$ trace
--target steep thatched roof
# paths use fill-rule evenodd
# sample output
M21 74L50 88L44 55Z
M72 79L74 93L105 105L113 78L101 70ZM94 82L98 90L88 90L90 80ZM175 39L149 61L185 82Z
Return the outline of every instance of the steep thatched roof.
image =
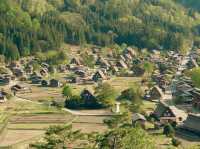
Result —
M186 120L185 122L184 120L183 128L184 128L197 133L200 133L200 114L189 114Z
M139 120L143 120L146 121L146 119L142 114L138 113L134 113L132 116L132 121L134 122Z

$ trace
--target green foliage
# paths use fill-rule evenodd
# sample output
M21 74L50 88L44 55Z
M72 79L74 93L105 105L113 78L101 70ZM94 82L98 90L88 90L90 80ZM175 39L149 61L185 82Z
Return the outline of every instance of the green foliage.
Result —
M72 97L73 93L72 92L72 88L71 87L66 85L65 87L64 85L62 92L63 96L68 98Z
M71 124L67 126L50 126L47 130L45 134L44 140L43 142L39 142L29 145L33 148L38 149L49 149L66 148L70 147L71 144L78 140L82 138L83 135L79 132L81 131L74 131L73 132Z
M103 135L98 137L97 140L97 144L99 149L113 149L117 148L124 149L129 149L134 147L134 149L154 149L155 147L153 142L151 138L145 131L140 128L117 128L107 132Z
M181 141L173 137L172 140L172 145L176 147L180 146L181 145Z
M82 53L81 56L82 60L84 65L90 67L90 68L94 68L95 64L95 60L93 56L91 55L86 54L88 53Z
M195 68L191 70L190 75L192 79L193 83L196 87L200 87L200 68Z
M143 67L148 74L151 74L154 70L154 64L150 62L145 62L143 65Z
M26 56L41 51L45 52L54 49L58 49L61 45L64 42L76 44L83 44L88 43L102 45L102 46L126 43L123 45L134 45L139 48L180 50L184 54L193 41L195 45L199 45L200 25L200 14L193 10L184 8L187 6L198 9L199 2L192 0L186 1L182 0L153 0L149 1L143 0L106 0L101 1L95 0L41 0L18 0L13 2L12 0L0 0L0 15L1 19L0 26L0 54L5 56L9 59L17 59L21 56ZM114 53L119 53L119 49ZM177 1L181 2L184 1L183 3L177 3Z
M130 114L127 112L123 113L119 115L116 115L111 118L107 119L104 120L104 123L111 129L117 128L124 127L128 124L129 124L130 120L131 122L130 118Z
M169 124L169 123L165 125L163 129L163 134L164 134L169 137L173 137L175 132L175 131L171 124Z
M61 50L62 51L49 51L44 53L38 52L36 54L36 58L38 58L40 62L45 62L51 65L56 65L66 63L68 62L68 57L66 52Z
M129 111L135 112L139 112L142 104L142 100L141 95L142 97L142 92L139 86L137 85L134 86L124 91L123 90L119 98L120 100L124 100L129 101L128 108L131 110Z
M76 95L74 95L71 97L66 99L65 104L66 107L72 109L78 109L82 107L83 103L83 101L82 101L80 96Z
M117 93L116 95L116 90L111 85L107 83L103 83L99 84L95 89L95 92L97 99L99 102L101 104L105 106L112 106L114 104L116 97Z

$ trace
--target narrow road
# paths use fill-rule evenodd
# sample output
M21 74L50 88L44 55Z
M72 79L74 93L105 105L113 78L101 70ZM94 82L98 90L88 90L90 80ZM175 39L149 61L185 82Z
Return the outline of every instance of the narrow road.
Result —
M66 111L72 114L72 115L83 116L111 116L116 115L110 112L108 112L104 110L91 110L89 111L88 109L86 113L86 111L78 110L72 110L65 108L61 109L65 111ZM88 113L89 112L91 113Z

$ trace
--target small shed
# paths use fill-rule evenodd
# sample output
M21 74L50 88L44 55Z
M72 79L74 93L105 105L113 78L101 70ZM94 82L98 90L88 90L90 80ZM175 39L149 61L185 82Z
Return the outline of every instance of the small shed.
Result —
M3 103L7 101L7 97L5 96L8 94L2 91L0 91L0 103Z
M55 79L51 79L49 85L51 87L61 87L61 84L59 80Z
M145 116L139 113L134 113L132 116L132 124L134 127L138 125L139 125L143 128L145 128L146 118L144 117Z
M31 88L23 84L17 84L11 87L11 91L15 93L13 94L18 93L31 93L32 92Z
M49 84L50 83L46 80L42 80L41 83L42 88L43 87L47 87Z

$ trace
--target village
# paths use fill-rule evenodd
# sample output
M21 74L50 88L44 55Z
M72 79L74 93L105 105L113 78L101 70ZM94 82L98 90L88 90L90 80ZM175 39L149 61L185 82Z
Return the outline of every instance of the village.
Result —
M35 57L28 57L22 58L18 61L14 61L1 65L0 72L0 109L1 113L0 118L0 147L2 147L20 143L26 140L18 140L7 142L5 140L8 135L8 130L42 130L52 124L73 123L73 127L88 132L99 131L103 131L107 128L103 124L103 119L123 112L125 108L122 100L116 100L112 107L108 108L93 108L96 103L94 102L96 98L94 88L102 83L108 83L116 89L119 97L129 91L129 87L138 83L142 91L143 111L141 112L132 113L132 120L133 128L136 123L140 123L144 128L151 133L156 133L152 129L158 130L168 123L175 123L176 137L191 143L197 144L200 140L200 129L199 125L200 119L200 89L194 85L191 78L186 75L188 70L199 67L198 60L200 57L200 49L194 48L186 54L183 54L172 51L162 52L155 50L149 52L145 50L140 50L130 47L125 47L121 52L117 53L112 49L108 50L105 54L101 47L91 47L84 50L72 45L70 52L68 51L69 62L66 64L61 64L52 67L46 62L44 62ZM84 102L85 107L80 109L60 106L65 102L65 98L62 94L62 88L67 85L71 86L75 93L79 95ZM24 125L32 123L41 124L40 128L32 126L34 128L24 128ZM30 140L43 134L43 131L35 134L31 131L32 136L26 137ZM13 103L21 103L17 109ZM86 126L90 121L92 125ZM93 63L93 67L87 64ZM30 108L33 104L35 108ZM151 123L152 128L148 128ZM91 61L87 62L90 57ZM33 68L37 63L37 67ZM99 124L97 126L92 124ZM56 108L61 107L59 110Z

